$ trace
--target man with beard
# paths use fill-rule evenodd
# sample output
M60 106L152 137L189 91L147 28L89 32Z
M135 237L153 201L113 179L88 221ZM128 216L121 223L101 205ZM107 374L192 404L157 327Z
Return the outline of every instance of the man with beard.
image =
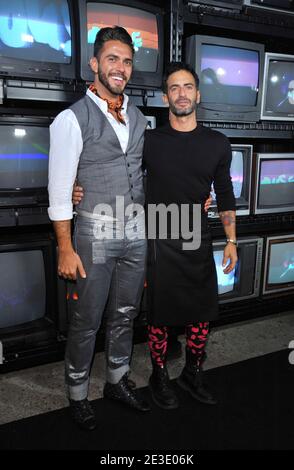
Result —
M148 299L149 344L153 369L149 384L154 402L160 407L166 409L176 408L178 404L177 396L170 383L166 363L168 344L168 327L181 325L186 327L186 363L177 383L197 400L208 405L216 404L216 400L203 383L202 376L202 367L209 328L209 321L217 319L218 307L216 270L213 257L212 240L204 208L204 204L213 182L216 195L219 214L223 224L227 240L223 259L224 273L230 273L237 263L235 220L235 200L230 176L231 150L229 141L223 134L202 126L197 122L196 107L200 100L199 83L198 76L189 65L181 63L171 63L167 70L164 81L164 100L169 106L169 123L164 127L146 132L143 162L147 170L147 183L146 198L147 206L162 204L166 207L174 204L181 212L183 205L188 206L190 223L195 203L201 205L201 243L198 249L184 249L180 232L175 234L171 222L167 230L167 238L161 239L157 229L155 240L148 239L148 269L147 273ZM148 238L151 229L152 221L148 213Z
M146 249L144 221L144 211L136 212L135 204L144 205L143 177L141 168L144 133L147 123L142 113L128 101L128 97L123 93L132 73L134 50L131 37L124 28L103 28L98 32L94 46L94 56L89 63L96 79L83 98L58 115L50 128L49 191L50 206L49 215L53 221L59 248L58 273L66 279L75 280L78 297L72 312L65 356L65 377L72 418L81 427L90 431L96 427L94 412L87 398L88 394L90 368L95 346L96 334L100 325L104 309L107 304L106 343L107 380L104 390L104 396L121 402L140 411L147 411L151 408L130 385L128 374L132 349L133 321L137 313L143 287ZM85 195L79 206L75 226L73 245L71 239L71 221L73 214L71 196L75 178L84 189ZM116 211L117 195L121 197L121 211ZM107 209L98 211L97 206ZM126 216L125 208L131 209ZM113 216L106 211L111 208Z

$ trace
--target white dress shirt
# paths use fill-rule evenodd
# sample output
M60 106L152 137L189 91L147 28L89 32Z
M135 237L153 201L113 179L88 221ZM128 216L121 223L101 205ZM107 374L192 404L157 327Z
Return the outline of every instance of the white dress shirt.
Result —
M48 186L49 198L49 206L48 210L49 218L54 221L70 220L73 216L72 191L76 177L79 159L83 149L83 143L81 130L77 118L72 110L68 109L58 114L50 127L49 175L49 182ZM87 94L97 105L104 114L113 128L119 140L122 149L125 154L127 148L129 137L129 120L127 112L128 96L124 95L122 114L126 124L119 123L108 110L107 102L99 97L89 90L87 90Z

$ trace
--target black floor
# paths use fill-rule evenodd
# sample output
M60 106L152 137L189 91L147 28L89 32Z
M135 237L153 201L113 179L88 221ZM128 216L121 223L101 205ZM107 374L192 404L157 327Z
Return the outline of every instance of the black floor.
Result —
M275 353L227 366L207 371L205 375L208 383L219 399L219 404L211 407L198 403L174 384L179 396L180 406L177 410L165 411L153 406L151 412L143 414L125 408L119 404L105 400L98 400L93 402L99 424L96 430L90 433L78 430L71 421L68 408L13 422L0 426L0 449L10 449L109 450L178 450L193 449L197 450L248 449L294 449L294 366L288 362L289 350ZM149 392L145 388L144 393L149 399Z

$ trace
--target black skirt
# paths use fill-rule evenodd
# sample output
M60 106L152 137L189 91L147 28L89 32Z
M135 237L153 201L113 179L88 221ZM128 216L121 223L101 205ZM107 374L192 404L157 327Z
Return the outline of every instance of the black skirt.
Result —
M211 233L207 231L202 234L200 249L186 251L182 249L183 240L175 240L171 239L161 240L148 240L147 290L148 306L147 317L149 324L156 326L167 326L186 325L190 323L215 320L218 315L218 291L216 270L213 255Z

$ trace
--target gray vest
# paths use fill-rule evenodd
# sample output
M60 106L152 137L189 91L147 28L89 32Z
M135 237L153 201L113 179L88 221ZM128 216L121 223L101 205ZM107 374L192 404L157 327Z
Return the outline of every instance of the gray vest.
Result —
M81 129L83 142L83 148L80 158L77 175L78 184L84 188L84 196L78 207L78 211L86 211L92 214L97 204L107 204L111 206L115 217L116 196L124 196L124 207L134 203L144 205L144 196L142 166L142 157L145 131L147 122L144 116L135 106L128 102L129 130L129 142L125 153L123 152L116 133L103 113L91 98L86 95L69 108L74 112Z

